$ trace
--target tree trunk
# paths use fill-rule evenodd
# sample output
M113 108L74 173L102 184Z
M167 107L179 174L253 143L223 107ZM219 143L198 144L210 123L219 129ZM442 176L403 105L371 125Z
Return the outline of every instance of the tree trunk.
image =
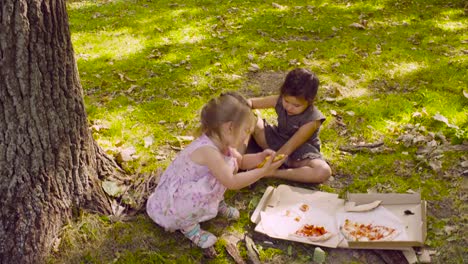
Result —
M99 176L104 170L107 175L113 171L113 163L95 143L88 128L81 87L74 57L64 0L0 0L0 176L0 263L42 263L62 225L72 218L72 212L81 208L107 213L111 212L110 203L100 185Z

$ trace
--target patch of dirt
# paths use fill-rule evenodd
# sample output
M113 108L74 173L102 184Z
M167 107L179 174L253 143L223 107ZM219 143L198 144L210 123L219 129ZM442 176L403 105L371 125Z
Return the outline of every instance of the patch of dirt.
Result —
M251 97L264 96L278 94L281 86L287 73L288 72L278 71L279 72L270 71L266 72L262 71L263 72L252 72L248 73L247 80L243 85L240 90L241 93L248 98Z
M447 197L439 201L433 201L429 200L427 201L428 205L427 215L432 216L437 219L442 219L458 214L458 213L451 197Z
M334 178L330 178L328 182L322 183L336 189L342 190L347 186L351 185L353 182L353 178L355 178L351 175L343 174L333 169L333 164L332 167L332 171L336 171L335 172L332 176Z

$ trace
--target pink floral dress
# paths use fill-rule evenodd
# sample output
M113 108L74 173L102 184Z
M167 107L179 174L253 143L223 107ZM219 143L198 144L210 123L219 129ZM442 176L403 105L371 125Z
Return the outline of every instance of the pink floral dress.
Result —
M209 146L218 149L207 135L203 135L191 143L182 151L178 155L161 176L160 181L154 192L149 197L146 205L147 213L151 219L168 231L172 231L188 227L193 225L216 217L219 203L223 200L226 189L212 174L208 167L194 163L190 158L191 153L197 149L204 146ZM230 152L225 158L226 163L231 167L233 171L237 170L237 162L236 158L232 156Z

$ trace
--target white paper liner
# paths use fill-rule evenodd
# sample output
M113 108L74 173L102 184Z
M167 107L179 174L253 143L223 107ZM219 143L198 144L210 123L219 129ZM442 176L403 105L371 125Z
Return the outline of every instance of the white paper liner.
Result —
M345 219L365 224L380 225L386 226L394 228L398 231L398 235L391 241L405 241L409 240L406 231L405 225L389 210L382 206L380 206L375 209L371 211L365 212L354 212L336 213L337 227L339 231L340 226L344 225ZM340 231L339 233L341 238L344 238L344 236Z
M299 203L282 209L282 210L271 212L261 212L261 220L259 224L263 230L263 231L276 237L302 242L311 242L305 237L291 236L299 229L306 224L318 226L322 226L329 232L333 234L333 237L326 241L319 242L330 247L336 247L339 242L339 235L335 218L321 209L316 207L312 204L304 203ZM310 208L305 212L298 210L302 204L307 204ZM300 222L295 220L296 216L300 218ZM289 214L285 213L289 210Z

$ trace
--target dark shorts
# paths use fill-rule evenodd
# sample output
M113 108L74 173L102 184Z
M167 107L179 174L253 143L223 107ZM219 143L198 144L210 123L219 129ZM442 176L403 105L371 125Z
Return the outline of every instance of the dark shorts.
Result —
M313 144L306 142L289 155L288 160L293 160L295 161L307 159L320 159L324 160L324 159L320 152L320 144ZM275 126L270 125L266 122L264 122L265 130L265 137L268 145L271 150L277 151L290 139L278 133ZM251 138L248 145L247 149L247 153L254 153L262 151L261 147L256 144L255 139Z

